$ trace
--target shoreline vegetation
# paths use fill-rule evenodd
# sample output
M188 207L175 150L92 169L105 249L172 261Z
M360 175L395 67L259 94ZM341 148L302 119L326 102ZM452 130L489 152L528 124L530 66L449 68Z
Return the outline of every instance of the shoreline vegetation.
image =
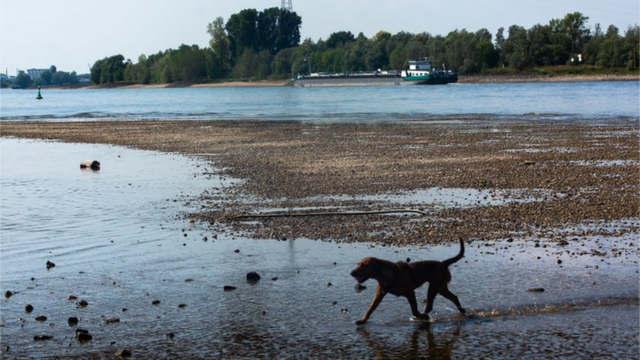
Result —
M576 82L599 81L640 81L640 73L636 74L620 74L616 73L598 74L544 74L528 73L526 74L509 74L487 75L478 74L460 75L458 82L463 84L482 83L524 83L547 82ZM62 86L43 86L42 89L149 89L172 88L217 88L272 87L293 86L292 80L267 80L247 81L233 80L231 81L203 83L185 82L186 81L163 84L149 84L129 83L125 82L119 83L111 83L99 85L91 84L64 85ZM30 87L26 89L14 89L17 90L31 90L38 87Z
M242 180L235 188L201 195L201 210L188 216L194 221L202 222L222 231L240 231L258 239L334 239L345 242L369 242L399 246L456 241L515 239L519 241L570 242L593 236L628 236L639 233L637 218L639 205L638 121L619 120L600 123L594 120L557 121L538 123L516 118L507 120L491 119L413 122L393 124L362 124L346 123L317 125L299 122L219 121L11 122L2 124L2 136L73 142L110 144L148 150L179 153L208 159L220 175ZM398 206L387 200L390 196L433 188L439 195L458 189L464 193L479 191L491 197L506 197L514 200L479 206L442 207L427 200L405 206L433 213L428 218L412 215L358 217L340 216L303 218L279 218L257 223L237 221L238 215L296 208L350 211L379 211Z

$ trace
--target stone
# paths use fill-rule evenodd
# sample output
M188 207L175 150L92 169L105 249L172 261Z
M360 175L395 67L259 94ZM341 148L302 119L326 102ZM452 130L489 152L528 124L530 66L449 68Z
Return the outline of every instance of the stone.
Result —
M226 285L223 287L224 291L231 291L236 290L236 287L227 285Z
M261 278L261 276L256 272L252 272L249 272L246 276L247 281L253 283L258 282Z
M69 326L76 326L78 323L79 322L77 317L70 317L69 316L68 321Z
M132 356L132 352L128 349L120 349L116 351L116 356L120 357L121 358L127 358Z
M50 269L56 266L55 263L51 262L52 261L47 261L46 264L46 268L49 269Z
M31 304L27 304L25 307L25 311L28 313L31 313L34 309L32 305Z

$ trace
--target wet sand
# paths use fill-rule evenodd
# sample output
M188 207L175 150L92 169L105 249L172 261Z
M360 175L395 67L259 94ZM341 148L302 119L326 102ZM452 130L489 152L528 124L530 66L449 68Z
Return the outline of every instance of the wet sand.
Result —
M225 225L259 238L276 239L301 238L378 243L392 245L422 244L464 240L526 239L555 242L579 240L581 236L638 233L640 168L637 121L622 120L618 122L572 121L482 120L466 119L395 124L321 124L290 122L146 121L138 122L44 123L7 122L2 124L2 136L10 136L120 145L143 149L197 155L207 158L223 175L242 180L240 184L230 191L202 194L202 211L192 214L192 220ZM234 216L248 213L306 211L351 211L386 210L392 208L413 208L428 212L432 216L350 216L278 218L255 221L237 221ZM435 194L452 193L449 203L437 203L421 198L418 192L425 189ZM224 206L206 206L212 200L223 200Z

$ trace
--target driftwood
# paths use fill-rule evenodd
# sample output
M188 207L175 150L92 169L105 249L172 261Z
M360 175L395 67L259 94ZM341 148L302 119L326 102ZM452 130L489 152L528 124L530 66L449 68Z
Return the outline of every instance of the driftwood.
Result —
M304 213L296 212L273 214L245 214L232 217L231 219L236 220L255 218L269 218L292 217L300 217L323 216L352 216L373 215L397 213L413 213L427 216L429 213L425 211L412 209L391 209L387 210L358 211L344 212L324 212Z

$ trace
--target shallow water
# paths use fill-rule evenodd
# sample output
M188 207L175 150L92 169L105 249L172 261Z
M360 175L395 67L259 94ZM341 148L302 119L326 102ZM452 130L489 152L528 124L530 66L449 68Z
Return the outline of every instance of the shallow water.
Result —
M59 356L81 358L112 357L117 349L129 348L136 358L233 358L237 357L322 358L479 358L548 357L567 358L601 357L630 358L638 354L638 240L630 236L619 238L580 238L563 247L550 243L540 247L523 240L468 244L465 259L452 266L453 279L450 287L471 315L462 318L445 298L436 298L432 324L411 321L406 299L387 296L364 328L353 323L363 315L374 295L376 285L369 280L364 291L357 292L349 272L362 257L373 256L394 260L446 259L457 254L459 245L397 248L363 244L342 244L302 239L284 241L250 240L219 227L208 228L181 220L181 214L199 206L193 199L204 190L213 191L232 185L233 181L215 175L215 170L200 159L100 145L51 143L3 138L1 143L0 292L13 291L13 296L1 299L2 358L42 358ZM631 248L618 256L578 255L582 250L596 247L610 254L616 249ZM100 159L103 168L97 172L79 170L79 162L84 159ZM89 330L94 340L83 344L73 339L76 327ZM246 273L256 270L263 278L256 284L246 283ZM36 343L32 337L45 333L54 339ZM66 324L69 316L80 319L77 327ZM236 286L236 291L224 292L224 285ZM546 290L542 293L526 291L540 286ZM34 319L42 314L48 317L43 323ZM89 306L79 308L78 301L86 300ZM47 271L46 262L51 261L57 265ZM25 311L27 303L34 307L32 314ZM119 323L106 323L110 318L119 318ZM418 296L426 296L426 288L421 288Z

